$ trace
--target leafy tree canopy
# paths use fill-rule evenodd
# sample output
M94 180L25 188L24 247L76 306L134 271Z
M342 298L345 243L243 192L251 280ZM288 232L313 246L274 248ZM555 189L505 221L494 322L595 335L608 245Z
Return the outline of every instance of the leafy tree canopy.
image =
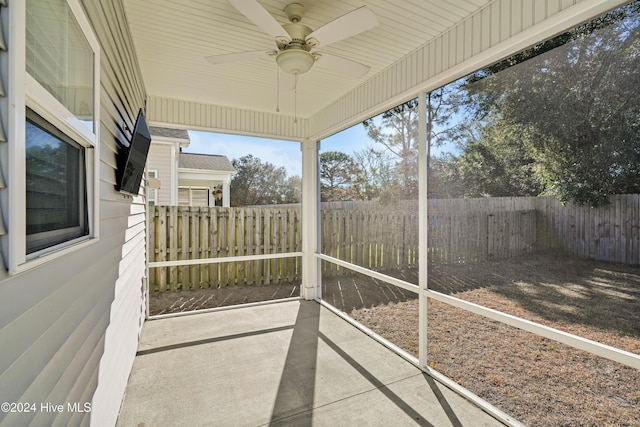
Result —
M328 151L320 154L320 174L321 196L321 201L328 201L351 200L358 199L358 190L354 183L357 172L356 164L351 156L345 153L337 151Z
M556 195L562 200L594 205L605 203L608 194L637 193L640 189L640 60L640 2L634 2L549 41L470 76L462 87L467 93L467 106L474 114L472 119L492 128L490 132L496 135L511 133L527 136L520 148L529 152L517 157L525 164L535 157L537 179L544 183L546 193ZM478 141L471 149L465 151L463 164L468 164L488 142ZM488 144L496 148L500 147L499 141ZM530 183L522 182L518 184L527 187ZM505 160L509 152L500 154ZM518 179L518 175L509 175L513 179ZM484 131L483 138L491 135ZM487 193L494 192L487 186Z
M287 203L296 203L300 201L300 178L296 176L288 178L284 167L278 167L268 162L264 162L252 155L247 155L231 161L237 172L231 182L230 190L231 194L231 206L265 205Z

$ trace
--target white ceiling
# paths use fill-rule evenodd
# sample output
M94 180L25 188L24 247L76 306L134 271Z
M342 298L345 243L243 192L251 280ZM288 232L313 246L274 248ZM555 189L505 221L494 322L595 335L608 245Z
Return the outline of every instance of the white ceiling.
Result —
M123 0L148 95L199 102L265 112L274 112L276 107L276 60L267 57L230 64L213 65L205 60L205 56L262 49L275 49L275 42L233 7L228 0ZM484 0L295 0L305 6L306 12L302 22L314 30L359 6L367 5L378 17L379 26L358 35L322 48L323 51L355 60L371 67L369 73L360 79L348 78L315 66L307 73L299 77L297 95L297 116L309 117L457 23L466 19L491 1ZM291 0L257 0L281 25L288 22L283 10ZM280 109L283 114L294 115L294 92L282 92L280 96Z

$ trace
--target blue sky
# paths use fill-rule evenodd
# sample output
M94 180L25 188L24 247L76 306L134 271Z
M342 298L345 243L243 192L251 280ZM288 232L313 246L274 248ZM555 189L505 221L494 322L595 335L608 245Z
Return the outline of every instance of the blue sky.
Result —
M300 144L296 142L207 132L195 131L189 131L191 143L184 151L189 153L212 154L225 155L231 160L250 154L265 162L271 163L279 167L284 165L288 176L301 175L301 157ZM350 154L367 146L370 141L363 126L360 124L334 135L322 141L321 146L321 151L340 151Z
M271 163L279 167L285 167L288 176L296 175L301 176L301 157L300 144L296 142L207 132L195 131L189 131L191 143L184 151L190 153L212 154L225 155L231 160L250 154L258 158L262 161ZM365 148L373 143L367 135L364 126L360 123L325 139L321 143L321 152L330 151L340 151L351 155L355 152ZM438 154L443 151L456 151L453 147L447 146L434 150L434 154Z

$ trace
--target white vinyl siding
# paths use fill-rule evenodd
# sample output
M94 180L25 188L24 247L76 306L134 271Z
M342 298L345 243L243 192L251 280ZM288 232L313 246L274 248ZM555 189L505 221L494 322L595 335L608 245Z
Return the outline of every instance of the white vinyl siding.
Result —
M103 215L103 236L114 236L107 246L113 258L103 260L118 272L114 281L108 281L110 308L108 315L108 326L104 332L105 344L96 380L98 385L92 398L91 425L96 426L114 426L137 348L138 338L144 319L145 305L143 288L146 262L146 210L143 196L131 199L115 191L115 161L117 150L115 141L125 139L121 129L132 129L140 106L144 107L146 95L132 40L121 0L98 2L91 0L82 0L92 22L96 23L96 33L103 47L103 55L102 74L103 95L102 100L102 125L111 131L102 135L104 145L108 144L108 151L101 156L102 167L107 173L101 183L101 211Z
M172 163L172 153L176 151L175 143L160 143L153 141L153 135L146 166L150 170L155 170L157 174L156 178L160 180L162 186L156 192L156 205L161 206L168 206L172 205L172 199L171 195L172 189L177 183L175 177L175 172L172 170L176 167Z
M101 47L101 84L99 117L101 134L98 152L98 191L100 239L92 244L58 257L13 277L0 273L0 343L0 395L3 401L17 402L92 403L91 413L63 413L11 414L0 413L0 425L79 425L114 426L137 346L138 335L144 319L143 281L145 270L145 212L144 197L131 198L115 192L116 140L124 141L133 126L138 109L144 106L145 92L127 24L121 0L100 2L80 0ZM9 22L19 22L19 12L24 13L24 2L15 1L0 9L3 27L9 28ZM14 85L4 66L0 68L9 95ZM0 206L5 217L8 208L6 190L1 190ZM8 165L7 149L0 146L0 166ZM6 145L25 143L12 137L14 129L9 127ZM14 32L6 32L8 46L17 46ZM7 104L0 99L0 111L3 121L7 116ZM16 183L9 174L4 185L9 189ZM3 236L3 252L8 250Z

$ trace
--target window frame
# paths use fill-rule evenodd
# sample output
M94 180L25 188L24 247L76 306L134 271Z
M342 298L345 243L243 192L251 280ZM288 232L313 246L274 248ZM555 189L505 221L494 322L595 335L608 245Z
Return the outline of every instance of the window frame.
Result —
M207 206L209 206L211 201L211 188L204 186L178 186L178 201L177 205L180 206L199 207L202 205L193 205L193 197L194 195L193 190L207 190ZM187 205L180 205L180 190L187 190L188 192Z
M30 75L26 71L26 1L13 3L10 9L10 21L17 23L10 29L10 36L16 49L9 49L9 80L13 90L9 94L10 107L9 114L9 138L17 143L9 144L8 185L9 200L8 223L8 270L11 275L17 274L90 245L99 240L99 166L100 138L100 61L101 49L97 38L78 0L64 0L70 9L93 53L93 130L90 129ZM32 110L82 148L84 152L84 185L86 189L87 205L88 235L70 239L45 249L39 250L27 255L26 214L26 136L27 108Z
M78 213L78 224L51 230L35 232L30 234L27 229L27 259L47 248L56 246L63 243L88 236L89 231L87 214L88 204L86 186L86 148L77 143L65 134L61 132L45 119L38 115L32 110L28 108L27 117L27 122L36 127L61 143L67 145L78 152L79 156L75 163L77 168L78 198L77 203L73 208ZM30 242L36 246L44 246L40 249L30 250ZM27 168L27 174L30 174ZM66 213L70 213L67 209Z
M158 189L154 189L150 188L147 185L147 202L149 206L153 205L157 205L158 193ZM151 178L159 179L158 176L158 169L149 169L147 172L147 183Z

